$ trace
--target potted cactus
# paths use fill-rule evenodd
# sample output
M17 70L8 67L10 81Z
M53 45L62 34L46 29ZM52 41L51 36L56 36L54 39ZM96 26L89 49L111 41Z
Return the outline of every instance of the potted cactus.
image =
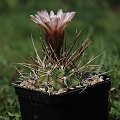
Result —
M34 15L30 15L30 19L35 22L38 26L42 26L44 30L44 35L45 35L44 39L41 39L42 51L44 54L43 60L36 50L33 39L32 37L33 46L35 51L36 56L31 58L30 62L28 59L27 63L21 63L19 64L26 67L31 71L28 73L23 73L17 69L20 75L20 80L14 83L13 83L15 91L18 96L20 105L21 115L23 120L89 120L87 119L94 120L108 120L108 93L110 88L111 82L111 78L103 73L101 74L94 71L100 65L93 65L92 62L101 55L90 58L86 64L82 65L81 60L84 52L92 42L90 38L88 37L79 48L75 51L72 51L81 33L78 33L75 39L67 46L64 37L64 30L68 24L73 18L75 16L75 12L68 12L64 13L60 8L56 15L51 10L50 14L45 10L39 11Z

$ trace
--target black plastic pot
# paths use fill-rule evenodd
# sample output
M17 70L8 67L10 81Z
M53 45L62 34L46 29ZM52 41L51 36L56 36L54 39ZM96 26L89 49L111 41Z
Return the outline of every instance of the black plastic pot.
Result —
M111 85L111 81L109 77L108 76L104 76L104 81L100 83L98 83L92 86L89 86L83 91L84 88L78 89L65 93L57 95L53 95L49 96L47 93L43 93L38 91L31 90L23 88L22 88L18 86L19 82L14 83L15 91L18 96L20 105L22 120L108 120L108 100L109 90Z

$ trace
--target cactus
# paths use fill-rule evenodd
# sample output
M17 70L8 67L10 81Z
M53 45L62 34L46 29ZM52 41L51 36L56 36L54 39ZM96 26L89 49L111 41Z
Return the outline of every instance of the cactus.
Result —
M20 79L25 80L26 80L26 84L21 83L21 86L42 91L51 94L59 94L73 89L78 88L89 85L95 84L95 83L103 81L103 79L99 77L99 74L94 74L90 71L96 71L94 70L100 66L101 65L93 65L92 62L97 58L101 56L104 52L96 57L93 57L89 59L87 63L82 66L80 58L81 59L82 57L84 52L89 46L92 42L90 36L88 36L81 46L77 49L74 52L73 49L76 43L79 39L80 35L81 32L77 33L77 34L74 40L67 46L65 43L66 43L64 39L64 30L65 28L75 15L75 12L69 12L65 13L61 10L58 11L56 16L53 11L50 12L50 16L46 10L42 11L38 11L35 15L36 16L30 15L32 21L33 21L44 28L45 32L45 40L41 38L41 42L44 55L44 57L42 60L36 49L34 43L32 36L31 37L36 56L37 57L32 57L32 60L27 63L18 63L30 69L31 72L26 74L21 73L18 69L17 69L20 74ZM31 82L32 79L35 82Z

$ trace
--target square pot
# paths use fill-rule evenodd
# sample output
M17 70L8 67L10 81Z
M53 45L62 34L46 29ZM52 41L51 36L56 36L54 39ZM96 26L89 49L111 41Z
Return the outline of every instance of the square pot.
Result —
M20 107L21 112L22 120L108 120L108 100L109 92L111 85L111 81L109 77L105 75L103 77L104 81L91 86L88 86L86 89L82 88L77 89L64 93L56 95L50 95L49 97L49 94L38 91L22 88L17 85L21 82L18 82L14 83L14 85L15 91L18 96Z

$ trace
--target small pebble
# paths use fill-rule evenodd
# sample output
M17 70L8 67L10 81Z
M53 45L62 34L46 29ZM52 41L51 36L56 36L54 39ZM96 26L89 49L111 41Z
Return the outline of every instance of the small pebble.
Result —
M57 94L63 93L66 92L63 88L59 90L58 90Z

